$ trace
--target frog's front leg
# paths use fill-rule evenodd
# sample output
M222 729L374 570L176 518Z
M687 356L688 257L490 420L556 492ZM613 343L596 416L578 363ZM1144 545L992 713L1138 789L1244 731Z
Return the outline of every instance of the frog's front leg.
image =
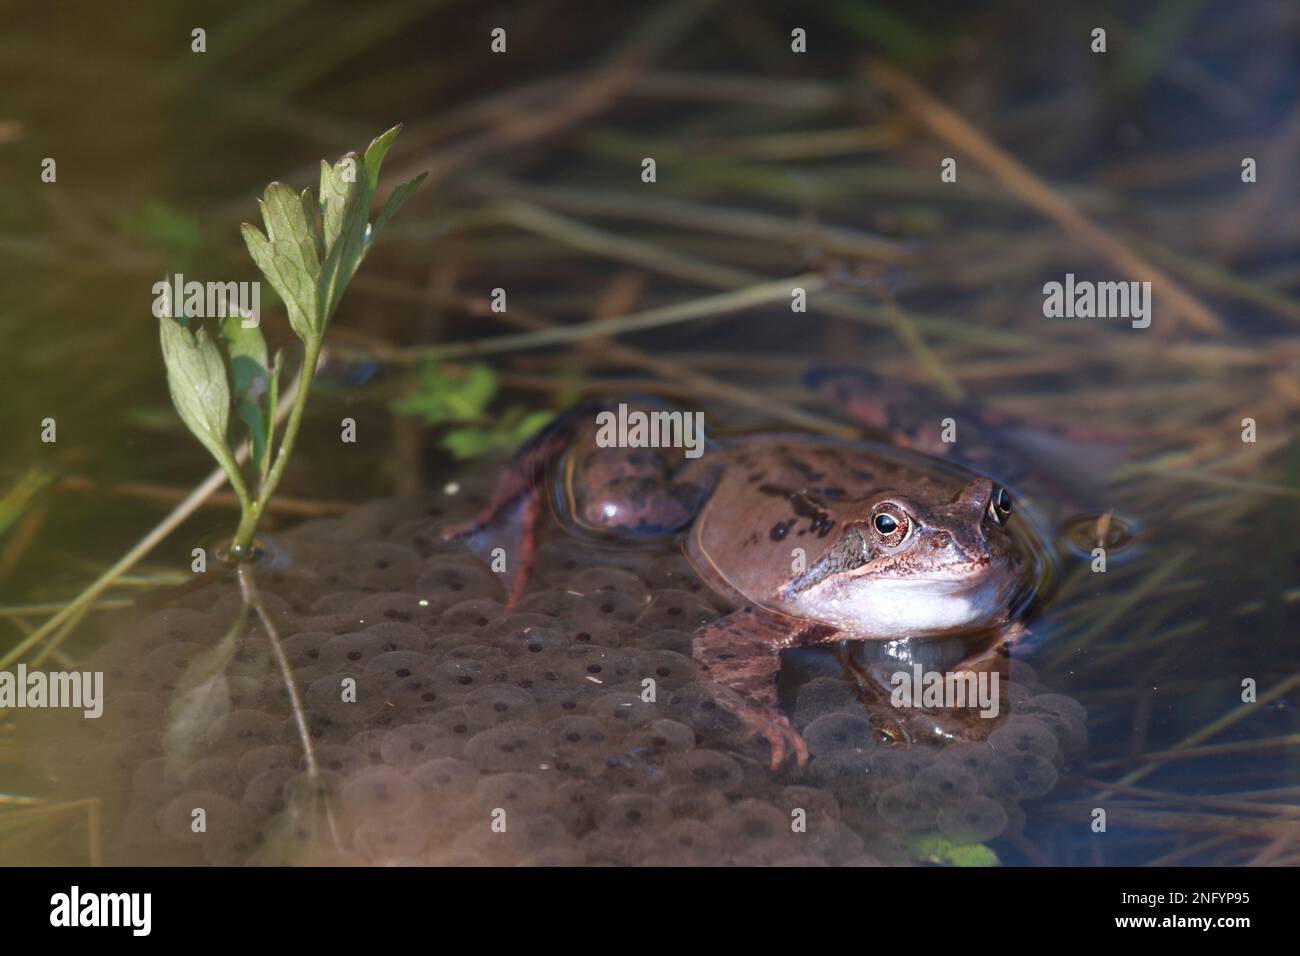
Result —
M719 702L741 720L753 733L763 736L771 745L771 769L778 770L788 751L793 753L799 766L806 764L808 757L807 745L778 706L776 680L780 667L780 652L785 649L833 641L837 632L828 626L785 617L748 607L703 627L693 640L693 656L708 679L726 688L730 692L719 696Z

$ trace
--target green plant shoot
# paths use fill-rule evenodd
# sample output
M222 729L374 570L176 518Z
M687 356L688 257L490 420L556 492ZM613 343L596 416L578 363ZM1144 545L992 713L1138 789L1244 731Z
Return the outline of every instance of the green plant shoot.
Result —
M182 316L160 320L160 338L172 400L184 423L224 470L241 505L241 519L229 551L235 559L251 556L258 523L284 472L297 437L327 327L349 283L377 235L425 177L423 173L393 190L373 224L369 215L384 157L401 127L394 127L373 140L360 157L350 152L333 165L322 160L318 200L308 188L299 193L281 182L269 183L260 202L265 232L245 222L241 231L253 261L285 305L289 324L304 348L299 382L278 447L274 438L284 353L271 360L260 327L247 327L240 315L230 316L213 329L202 327ZM249 468L240 468L228 434L232 407L248 434L251 452Z

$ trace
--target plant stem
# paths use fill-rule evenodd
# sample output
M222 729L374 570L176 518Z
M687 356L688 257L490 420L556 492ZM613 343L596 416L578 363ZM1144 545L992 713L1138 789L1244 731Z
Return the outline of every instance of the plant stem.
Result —
M303 749L308 775L314 785L319 779L319 769L297 683L290 664L283 650L279 633L263 603L255 581L253 566L246 562L241 564L236 572L245 604L256 612L266 634L283 678L288 695L292 712Z
M259 521L283 474L292 451L301 424L322 344L321 336L317 336L304 343L305 351L297 388L288 420L273 465L258 490L256 498L242 502L241 519L231 546L232 555L238 557L250 554Z
M808 273L787 278L757 283L752 286L611 318L523 333L499 335L484 339L446 343L442 345L413 347L369 346L355 350L355 354L399 364L411 364L422 361L483 355L546 347L589 339L610 337L738 312L747 309L789 299L791 289L797 285L810 293L824 289L829 282L823 275ZM340 348L339 355L354 354L354 349Z

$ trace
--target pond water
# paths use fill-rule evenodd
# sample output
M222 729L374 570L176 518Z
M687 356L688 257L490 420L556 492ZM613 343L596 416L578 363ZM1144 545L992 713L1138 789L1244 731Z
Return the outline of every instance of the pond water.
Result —
M297 449L265 528L271 552L258 575L303 694L321 773L306 768L279 670L259 625L235 641L214 697L178 711L178 680L222 643L241 598L228 570L192 573L192 551L228 538L239 515L228 495L209 499L109 588L40 666L105 672L103 720L13 707L0 713L0 862L852 863L1271 864L1299 862L1300 514L1300 345L1296 10L1290 3L1137 4L1107 24L1107 52L1093 52L1092 19L1073 5L973 10L964 5L829 4L795 24L779 5L677 4L586 19L553 2L521 4L508 15L474 5L286 3L235 13L218 4L178 4L137 23L94 8L57 18L28 10L0 40L15 77L0 104L0 282L7 365L0 386L0 658L124 554L208 474L212 463L170 406L152 306L154 283L171 274L219 282L257 279L238 234L270 179L314 186L316 165L403 121L383 182L434 173L371 251L336 315ZM898 441L955 456L1023 493L1050 530L1059 565L1012 656L1001 729L939 744L893 735L833 649L787 653L779 698L813 753L807 769L769 773L764 747L712 702L690 659L691 634L729 606L699 582L677 547L600 550L547 524L533 588L509 611L497 576L440 529L484 500L526 414L557 411L593 389L666 392L721 434L780 428ZM496 384L483 415L431 425L392 406L430 394L422 349L507 335L538 338L442 353L432 374L454 382L485 365ZM263 287L267 340L298 362L282 308ZM548 330L622 315L636 326L547 340ZM828 367L868 377L865 402L827 388ZM528 822L494 843L491 816L500 807ZM365 704L337 707L330 689L350 674ZM658 703L640 700L640 679L663 670ZM214 839L194 839L191 811L202 805ZM508 30L506 54L489 49L494 27ZM191 30L206 23L206 52L193 52ZM807 53L791 51L793 28L807 30ZM1072 307L1053 314L1053 282Z

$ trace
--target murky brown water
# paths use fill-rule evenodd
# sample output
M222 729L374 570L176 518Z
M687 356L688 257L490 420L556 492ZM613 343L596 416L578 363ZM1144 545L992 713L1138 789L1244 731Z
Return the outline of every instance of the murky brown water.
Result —
M111 8L17 13L0 44L13 75L0 100L0 283L6 364L0 379L0 490L49 481L0 531L1 653L135 543L211 466L170 408L150 305L151 285L169 271L236 281L254 276L237 234L268 179L309 184L315 164L406 120L391 172L438 171L367 260L334 322L332 356L281 494L297 507L269 517L287 563L263 582L285 628L334 796L324 816L306 780L276 670L256 629L244 640L207 729L182 745L164 735L183 667L220 641L238 599L231 581L193 585L190 549L228 534L236 517L228 502L198 511L105 599L132 608L92 614L61 648L66 665L113 661L105 719L0 714L0 861L697 861L894 862L925 857L912 838L936 832L987 842L1006 863L1296 862L1287 816L1300 792L1295 683L1300 672L1300 365L1297 251L1294 129L1296 12L1290 3L1152 5L1116 23L1107 59L1087 52L1088 16L1047 6L992 12L957 3L880 19L845 1L809 15L810 54L791 60L784 15L760 2L749 19L699 8L657 41L636 12L587 19L546 1L505 12L400 1L356 13L352 4L179 4L127 23ZM792 426L793 410L841 423L800 385L808 368L833 363L936 389L957 410L973 397L1012 420L1122 437L1127 453L1097 502L1125 529L1104 574L1092 570L1076 525L1058 588L1019 655L1010 716L1019 767L991 761L982 749L888 748L861 726L866 712L831 654L791 655L783 699L816 752L806 772L773 778L724 713L706 708L687 658L690 624L719 610L674 553L602 554L555 536L534 603L505 615L497 582L460 549L434 542L427 508L463 470L387 402L410 389L409 364L342 360L345 349L461 341L673 305L804 273L829 283L794 320L782 301L605 340L494 356L503 407L559 408L590 381L671 384L728 428ZM1188 324L1157 291L1152 326L1043 316L1043 285L1071 273L1108 281L1130 277L861 77L864 55L903 63L931 92L1204 305L1222 327ZM540 132L525 121L571 103L557 80L601 69L631 36L635 78L607 102L579 104ZM322 688L352 672L382 707L340 713ZM533 822L494 842L482 813L502 806ZM1019 474L996 429L981 461L993 475ZM668 668L653 712L632 699L644 673ZM509 58L493 57L482 40L499 15L514 37ZM203 803L213 840L193 840L185 819ZM196 22L209 23L209 53L191 54L187 37ZM290 343L277 307L267 303L272 347ZM354 416L361 440L340 452L339 420ZM1098 805L1122 823L1100 836L1089 825ZM792 809L808 810L807 840L789 838ZM957 155L958 182L938 180L940 160ZM639 181L644 156L660 159L654 186ZM486 307L496 287L509 289L508 314ZM58 182L39 182L44 158L58 159ZM1241 183L1245 156L1259 161L1259 182Z

